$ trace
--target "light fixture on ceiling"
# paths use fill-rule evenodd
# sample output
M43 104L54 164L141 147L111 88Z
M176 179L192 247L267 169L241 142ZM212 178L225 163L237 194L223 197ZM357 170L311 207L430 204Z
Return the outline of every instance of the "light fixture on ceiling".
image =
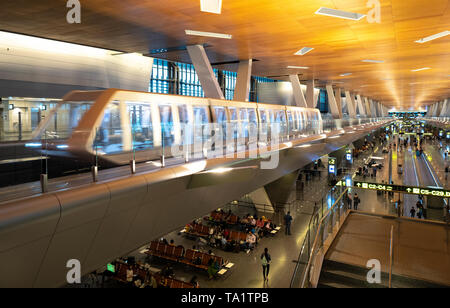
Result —
M338 84L344 84L344 82L340 81L334 81L331 83Z
M366 15L358 13L349 12L333 9L322 7L315 12L315 14L322 15L339 18L345 19L358 21L359 20L366 16Z
M302 55L302 56L309 52L313 50L315 48L308 47L304 47L302 48L293 55Z
M287 66L288 69L309 69L309 67L297 66Z
M432 69L429 67L425 67L423 68L422 68L411 70L412 72L416 72L426 70Z
M362 60L362 62L371 63L384 63L384 61L382 60L376 60L364 59L366 60Z
M228 34L215 33L209 32L197 31L189 30L185 30L186 35L198 36L209 37L227 39L232 39L232 35Z
M351 73L343 73L345 74L340 74L341 78L342 77L348 76L353 74Z
M450 35L450 31L447 30L427 37L419 39L420 40L414 41L417 43L425 43L429 41L444 37L448 35Z
M200 10L203 12L218 14L221 14L222 2L222 0L200 0Z

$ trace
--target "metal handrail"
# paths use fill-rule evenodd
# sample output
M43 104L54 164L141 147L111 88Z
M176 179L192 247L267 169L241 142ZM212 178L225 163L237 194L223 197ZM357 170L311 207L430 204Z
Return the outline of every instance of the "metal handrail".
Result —
M390 258L389 275L389 288L391 288L392 274L393 256L393 235L394 227L392 224L391 228L390 237Z
M343 193L339 196L335 202L326 212L322 217L317 228L318 232L315 237L314 243L313 243L310 255L306 269L305 268L303 279L301 285L302 289L305 285L305 281L309 271L310 271L312 261L313 257L316 252L317 248L316 247L318 244L318 240L321 235L320 231L322 226L325 219L341 200L345 193L347 193L348 189L349 188L346 188Z

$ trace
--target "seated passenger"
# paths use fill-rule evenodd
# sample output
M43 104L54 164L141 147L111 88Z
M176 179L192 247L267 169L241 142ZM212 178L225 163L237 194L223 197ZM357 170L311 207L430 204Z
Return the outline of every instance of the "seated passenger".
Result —
M264 222L262 218L260 218L257 220L256 227L260 228L263 228L264 226Z
M169 246L170 245L171 246L175 246L173 238L172 240L171 238Z
M227 229L225 229L223 233L223 236L226 238L224 239L228 239L230 234L230 231Z
M221 248L224 249L225 249L227 245L227 241L224 235L223 237L222 235L221 240Z
M213 277L216 275L220 268L218 263L214 258L210 258L207 264L208 266L207 273L208 271L209 279L215 278Z
M256 237L252 232L248 232L247 237L246 235L246 240L245 244L246 248L248 251L254 248L256 241Z

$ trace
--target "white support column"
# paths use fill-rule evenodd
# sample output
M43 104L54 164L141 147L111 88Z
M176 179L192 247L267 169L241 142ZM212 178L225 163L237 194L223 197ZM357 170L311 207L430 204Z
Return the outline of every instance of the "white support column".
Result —
M306 93L306 100L308 108L315 108L316 106L316 101L314 100L315 96L314 89L315 84L314 80L308 80L306 83L307 88Z
M442 102L441 109L439 113L440 118L441 117L444 117L446 112L447 106L447 100L443 100Z
M433 105L432 116L435 117L437 116L438 106L438 102L437 102Z
M263 212L274 213L274 209L266 190L264 186L248 194L251 200L252 200L257 211L263 213Z
M240 61L237 74L236 85L233 100L238 101L243 101L248 102L249 100L250 84L251 80L252 64L252 59L248 59L250 60Z
M450 105L449 99L445 99L444 104L444 106L442 110L441 116L448 117Z
M334 119L339 119L341 118L340 115L336 99L334 93L333 88L331 84L327 84L326 87L328 97L328 101L330 108L330 110Z
M373 118L377 118L378 116L376 105L376 103L371 99L369 99L369 103L371 108L371 113Z
M203 90L206 98L224 99L223 93L219 85L212 68L210 62L202 45L192 45L187 47L188 52L196 71Z
M366 116L370 118L372 117L372 113L371 110L367 97L362 98L364 99L364 105L366 113Z
M341 93L341 89L339 88L337 88L334 92L337 105L339 114L339 118L342 119L343 117L342 104Z
M303 107L308 108L307 103L304 96L299 79L297 74L293 75L289 75L289 78L292 85L293 93L296 106L301 107Z
M314 88L315 84L314 80L308 80L306 83L307 88L306 93L306 100L308 108L316 108L317 100L317 96L315 93Z
M357 99L358 115L359 113L360 117L366 117L366 114L361 97L359 94L356 97Z
M321 91L314 91L314 108L319 108L318 103L319 105L318 100L319 96L320 92Z
M355 103L354 96L351 95L349 91L345 91L347 106L349 117L353 119L356 118L356 107Z

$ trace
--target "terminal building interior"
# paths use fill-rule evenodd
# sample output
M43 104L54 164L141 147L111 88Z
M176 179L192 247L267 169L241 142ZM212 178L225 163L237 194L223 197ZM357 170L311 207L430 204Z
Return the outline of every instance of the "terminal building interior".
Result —
M446 0L320 0L172 0L168 1L98 0L26 0L3 3L0 19L0 288L129 288L212 289L253 288L261 289L334 288L450 288L450 93L450 2Z

